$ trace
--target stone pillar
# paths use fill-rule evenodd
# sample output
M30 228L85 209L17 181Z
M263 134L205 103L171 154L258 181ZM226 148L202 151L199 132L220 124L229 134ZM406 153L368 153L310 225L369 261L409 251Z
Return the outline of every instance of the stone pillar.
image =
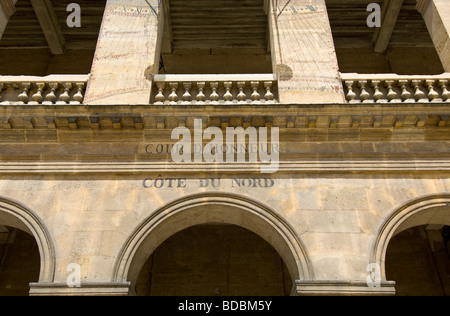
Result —
M5 30L10 17L14 14L15 10L15 5L17 1L18 0L4 0L0 1L0 40Z
M417 10L422 14L433 42L446 72L450 72L450 19L448 18L450 14L450 0L417 0Z
M149 104L153 75L158 72L160 44L162 37L164 18L162 8L158 7L159 0L108 0L106 6L98 41L84 104L103 104L107 105L116 104Z
M279 86L279 97L281 103L341 103L345 102L342 84L339 76L338 65L327 12L324 0L284 0L274 1L267 1L267 8L271 38L272 59L274 72L278 74Z

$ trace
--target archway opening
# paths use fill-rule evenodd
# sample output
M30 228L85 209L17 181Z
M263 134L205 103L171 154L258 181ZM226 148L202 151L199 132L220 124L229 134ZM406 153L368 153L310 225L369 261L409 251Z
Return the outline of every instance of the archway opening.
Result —
M447 193L422 197L410 201L396 210L391 215L383 224L375 241L372 251L372 262L379 264L381 271L381 279L386 280L396 281L396 293L400 296L414 296L419 295L423 296L450 295L450 260L448 247L450 219L450 197Z
M205 193L197 195L188 196L173 202L155 211L136 228L124 245L117 258L113 279L117 282L130 282L134 288L140 282L139 275L150 258L160 246L176 234L192 227L205 225L234 226L252 233L270 245L281 257L290 276L292 281L313 279L313 275L306 251L295 230L274 211L256 202L242 196L218 193ZM240 245L244 243L240 241L236 243ZM292 288L293 282L287 287Z
M182 230L168 239L158 247L145 263L136 282L136 294L142 296L150 295L155 296L288 296L292 288L293 281L286 266L281 257L269 243L256 234L239 226L223 224L206 224L198 225Z
M29 284L39 280L40 272L40 255L38 246L34 237L30 234L20 229L0 225L0 296L28 296L30 289Z
M41 220L35 213L18 202L4 197L0 197L0 260L1 264L0 269L0 296L5 295L11 295L18 296L30 294L30 283L53 283L55 267L55 255L54 246L50 235L47 229Z
M422 225L409 228L395 235L390 241L387 249L386 260L386 276L388 280L395 280L396 284L396 294L399 296L450 296L450 262L448 238L450 227L441 225Z

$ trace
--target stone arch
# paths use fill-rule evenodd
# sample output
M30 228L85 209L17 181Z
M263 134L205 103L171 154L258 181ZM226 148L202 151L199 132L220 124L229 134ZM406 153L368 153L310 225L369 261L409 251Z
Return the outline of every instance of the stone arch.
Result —
M18 202L4 197L0 197L0 223L3 225L13 227L24 231L32 235L35 239L39 250L40 258L40 264L39 283L46 283L53 282L55 270L55 250L53 241L48 230L40 218L32 211Z
M412 227L431 224L446 225L450 225L450 193L442 193L444 194L429 195L412 200L397 209L386 218L379 230L371 250L371 263L377 263L381 270L381 276L382 280L386 280L386 275L385 262L387 250L390 241L395 235Z
M178 200L158 210L137 227L128 239L120 251L114 270L113 281L118 283L127 282L134 284L143 265L152 253L166 240L178 232L193 226L209 223L223 223L237 225L257 234L269 243L279 254L284 261L291 275L294 280L305 279L312 279L312 270L304 247L292 227L271 209L247 198L235 195L216 193L205 193L186 197Z

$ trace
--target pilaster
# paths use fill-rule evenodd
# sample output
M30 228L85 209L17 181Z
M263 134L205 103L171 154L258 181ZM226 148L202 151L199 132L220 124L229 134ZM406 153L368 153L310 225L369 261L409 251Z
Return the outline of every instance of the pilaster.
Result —
M450 71L450 20L448 17L450 14L450 2L447 0L417 0L417 10L422 14L440 59L446 72Z
M274 70L279 79L279 94L281 103L341 103L345 101L341 82L339 76L337 58L335 53L331 30L324 0L284 0L280 1L272 1L265 7L268 11L271 40L272 58Z
M149 104L153 75L158 72L160 43L162 37L158 34L163 31L162 26L164 22L163 10L158 6L159 0L108 0L106 6L91 72L91 77L87 88L85 102L87 104Z

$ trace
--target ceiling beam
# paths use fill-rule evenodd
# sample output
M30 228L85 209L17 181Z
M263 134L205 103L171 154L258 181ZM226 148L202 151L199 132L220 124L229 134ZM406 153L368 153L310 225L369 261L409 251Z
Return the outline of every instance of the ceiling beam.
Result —
M373 40L374 44L374 51L377 53L384 53L388 46L398 18L401 9L403 5L404 0L384 0L381 14L382 18L382 25L374 34Z
M4 0L0 1L0 40L5 30L9 19L15 12L15 5L17 1L18 0Z
M169 0L165 0L164 2L163 0L164 23L164 33L163 37L162 48L161 49L163 53L172 53L172 48L173 38L171 17Z
M51 53L56 55L64 53L65 40L54 9L50 1L51 0L31 0L32 5L39 22L42 30L49 46Z

